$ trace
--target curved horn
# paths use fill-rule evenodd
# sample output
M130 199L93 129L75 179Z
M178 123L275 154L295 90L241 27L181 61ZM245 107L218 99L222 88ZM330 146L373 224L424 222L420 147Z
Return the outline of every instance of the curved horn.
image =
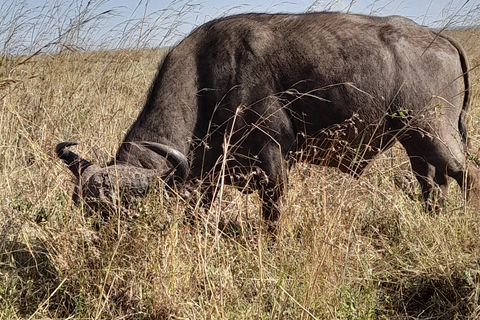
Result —
M170 162L176 171L175 176L179 178L181 182L185 181L187 177L189 170L189 166L188 161L185 155L184 155L179 151L173 148L163 144L152 142L147 141L143 141L138 143L140 145L147 148L164 157L165 157L168 162Z
M79 144L76 142L72 142L68 141L66 142L61 142L56 145L55 150L58 157L64 161L75 176L78 180L80 177L82 169L83 170L90 166L91 164L90 162L84 159L79 157L78 155L71 151L65 148Z

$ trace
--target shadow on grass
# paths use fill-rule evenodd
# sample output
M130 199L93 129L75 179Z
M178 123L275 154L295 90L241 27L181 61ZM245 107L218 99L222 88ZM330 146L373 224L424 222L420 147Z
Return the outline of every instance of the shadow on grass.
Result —
M0 285L3 297L0 307L4 303L14 304L19 316L24 317L29 317L39 313L43 315L47 314L56 317L67 317L73 313L75 308L75 304L72 298L66 291L60 280L58 273L52 263L45 247L39 242L27 244L17 241L5 240L5 237L0 237L0 272L3 274L5 282Z
M467 273L462 274L458 273L457 274L437 276L430 275L426 276L414 276L409 279L403 280L396 283L391 282L384 285L383 304L390 310L384 310L380 313L384 315L388 315L390 319L468 319L476 319L480 315L478 308L479 300L478 284L475 279Z

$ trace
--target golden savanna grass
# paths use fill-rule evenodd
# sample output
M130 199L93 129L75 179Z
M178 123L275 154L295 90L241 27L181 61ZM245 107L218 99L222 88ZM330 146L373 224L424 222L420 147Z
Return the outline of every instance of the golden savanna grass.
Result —
M465 207L459 188L453 182L445 213L433 216L424 212L418 187L403 149L396 146L378 158L359 181L332 169L299 164L291 171L282 204L278 238L274 245L260 230L259 200L257 194L245 195L227 187L208 214L197 208L198 220L192 223L189 217L192 211L181 197L165 192L160 181L147 198L139 201L130 210L118 209L107 219L89 215L71 202L72 175L53 153L55 143L65 140L79 140L76 151L97 163L103 163L113 156L124 134L139 112L159 63L166 52L161 50L119 50L14 57L5 55L0 58L0 207L0 319L68 318L73 319L478 319L480 315L480 216L473 208ZM480 144L480 67L472 69L473 99L468 119L472 153L476 153ZM480 63L479 30L471 29L451 32L467 48L473 68Z

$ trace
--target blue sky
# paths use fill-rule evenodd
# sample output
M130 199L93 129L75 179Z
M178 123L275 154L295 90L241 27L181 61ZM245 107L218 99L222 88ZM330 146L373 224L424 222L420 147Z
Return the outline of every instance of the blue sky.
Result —
M419 23L431 25L444 23L455 14L468 12L473 8L478 8L480 5L480 1L476 0L405 0L401 1L395 0L326 0L322 1L306 0L217 0L201 1L190 1L190 4L199 4L199 13L196 17L198 22L205 22L219 16L232 13L249 12L293 12L298 13L313 9L317 11L325 10L348 11L356 13L387 15L397 14L406 16L413 19ZM131 12L140 2L142 10L147 3L149 11L156 11L168 7L169 1L138 1L118 0L114 2L116 6L123 7L126 12Z
M276 12L299 13L310 11L331 10L365 14L386 15L398 14L408 17L419 23L438 28L457 26L480 25L480 0L303 0L142 0L1 0L0 5L0 51L24 54L30 54L39 50L46 52L55 52L67 47L79 50L110 49L129 47L154 47L171 46L187 35L193 28L214 18L231 14L247 12Z
M195 27L214 18L231 14L247 12L277 12L300 13L308 11L316 11L329 10L368 14L385 15L391 15L396 14L406 16L414 20L418 23L440 28L447 26L470 25L480 23L480 4L480 0L358 0L354 1L348 0L325 0L321 1L307 0L226 0L195 1L183 0L151 1L139 1L117 0L114 5L125 14L138 17L150 12L154 17L159 11L167 17L177 10L182 11L181 7L187 5L191 13L186 15L182 19L182 26L177 29L178 35L165 42L170 43L187 34ZM173 10L167 14L169 9Z

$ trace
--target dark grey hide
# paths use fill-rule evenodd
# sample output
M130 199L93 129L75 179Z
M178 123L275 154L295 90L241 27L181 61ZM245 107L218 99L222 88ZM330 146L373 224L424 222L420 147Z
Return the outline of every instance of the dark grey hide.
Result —
M456 41L401 16L379 17L334 13L295 14L245 14L214 20L199 27L170 51L160 67L142 111L127 133L114 159L104 167L93 165L66 149L69 143L58 144L57 152L79 180L76 194L86 201L111 201L116 193L137 196L144 195L153 179L160 174L168 181L204 181L207 198L214 198L214 180L222 174L226 182L258 190L263 200L263 216L270 221L278 220L279 214L276 204L282 194L286 172L286 158L321 165L332 166L355 176L360 176L370 160L399 140L406 150L429 210L429 200L435 185L446 193L448 177L453 177L464 190L467 181L476 190L478 169L466 170L466 140L465 113L469 103L468 63L464 51Z

